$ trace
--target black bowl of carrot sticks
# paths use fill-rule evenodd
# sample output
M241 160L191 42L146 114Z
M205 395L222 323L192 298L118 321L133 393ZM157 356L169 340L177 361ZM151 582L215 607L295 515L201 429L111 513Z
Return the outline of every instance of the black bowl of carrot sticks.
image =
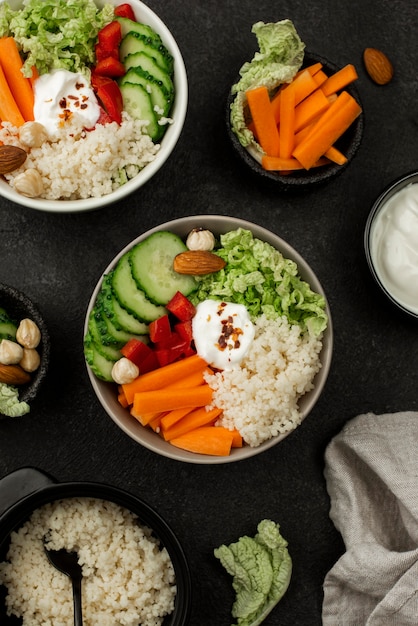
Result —
M296 75L292 82L283 84L273 93L269 93L266 88L256 87L246 93L248 126L253 133L257 147L251 146L243 147L231 127L230 112L235 95L230 93L227 98L226 117L227 131L235 154L255 175L273 183L283 190L296 190L325 183L342 173L351 162L361 145L364 123L364 118L358 91L354 83L358 74L352 63L339 67L321 56L306 52L301 70Z

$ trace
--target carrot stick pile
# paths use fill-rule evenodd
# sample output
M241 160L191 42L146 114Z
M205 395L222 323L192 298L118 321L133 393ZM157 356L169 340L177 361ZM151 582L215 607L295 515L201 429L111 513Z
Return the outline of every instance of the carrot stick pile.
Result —
M24 122L33 120L33 107L34 103L33 82L24 76L21 71L23 64L18 48L15 41L12 37L0 37L0 119L11 123L17 127L22 126Z
M132 382L119 386L118 399L122 406L129 409L132 416L136 418L142 426L148 427L158 433L166 441L177 447L197 453L219 456L228 456L232 447L240 447L244 444L238 431L231 431L215 424L221 415L221 409L211 407L213 391L204 379L205 372L211 372L206 362L196 354L175 362L139 376Z
M262 167L267 170L287 171L303 169L307 170L332 162L342 165L347 161L346 156L334 145L361 113L361 106L344 88L359 77L353 65L349 64L330 76L325 75L321 63L316 63L297 73L291 83L285 85L270 99L267 87L261 86L247 91L246 95L251 118L250 127L265 154L262 158Z

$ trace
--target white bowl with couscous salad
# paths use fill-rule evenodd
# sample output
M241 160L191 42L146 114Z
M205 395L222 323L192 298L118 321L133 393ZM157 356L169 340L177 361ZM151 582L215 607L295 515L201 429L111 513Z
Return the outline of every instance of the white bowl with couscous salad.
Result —
M188 104L188 81L182 55L169 29L150 8L138 0L123 3L117 0L74 0L70 3L60 0L44 0L41 5L34 0L5 0L0 2L0 45L4 47L0 51L0 195L13 202L37 210L53 212L78 212L92 210L121 200L149 181L170 156L182 132Z
M293 248L274 233L250 222L226 216L200 215L173 220L142 234L122 250L104 271L92 295L87 312L84 331L84 350L88 372L94 391L106 412L129 437L158 454L184 462L208 464L232 462L252 457L274 446L295 430L313 409L323 390L331 364L333 341L332 323L328 304L320 282L308 264Z

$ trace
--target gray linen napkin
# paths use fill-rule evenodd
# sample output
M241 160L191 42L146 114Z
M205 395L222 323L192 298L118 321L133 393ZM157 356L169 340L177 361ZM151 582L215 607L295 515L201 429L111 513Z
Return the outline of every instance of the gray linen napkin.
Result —
M346 551L327 574L324 581L324 596L322 616L324 626L418 626L418 413L409 411L383 415L365 414L352 419L329 444L325 453L325 477L331 502L330 517L343 538Z

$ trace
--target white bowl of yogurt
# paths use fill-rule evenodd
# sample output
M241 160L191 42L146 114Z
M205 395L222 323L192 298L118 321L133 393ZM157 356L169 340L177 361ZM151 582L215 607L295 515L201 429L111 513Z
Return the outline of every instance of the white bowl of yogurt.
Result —
M368 265L375 280L383 292L398 309L410 316L418 319L418 172L413 172L399 178L383 191L374 203L366 224L364 239L364 244Z

